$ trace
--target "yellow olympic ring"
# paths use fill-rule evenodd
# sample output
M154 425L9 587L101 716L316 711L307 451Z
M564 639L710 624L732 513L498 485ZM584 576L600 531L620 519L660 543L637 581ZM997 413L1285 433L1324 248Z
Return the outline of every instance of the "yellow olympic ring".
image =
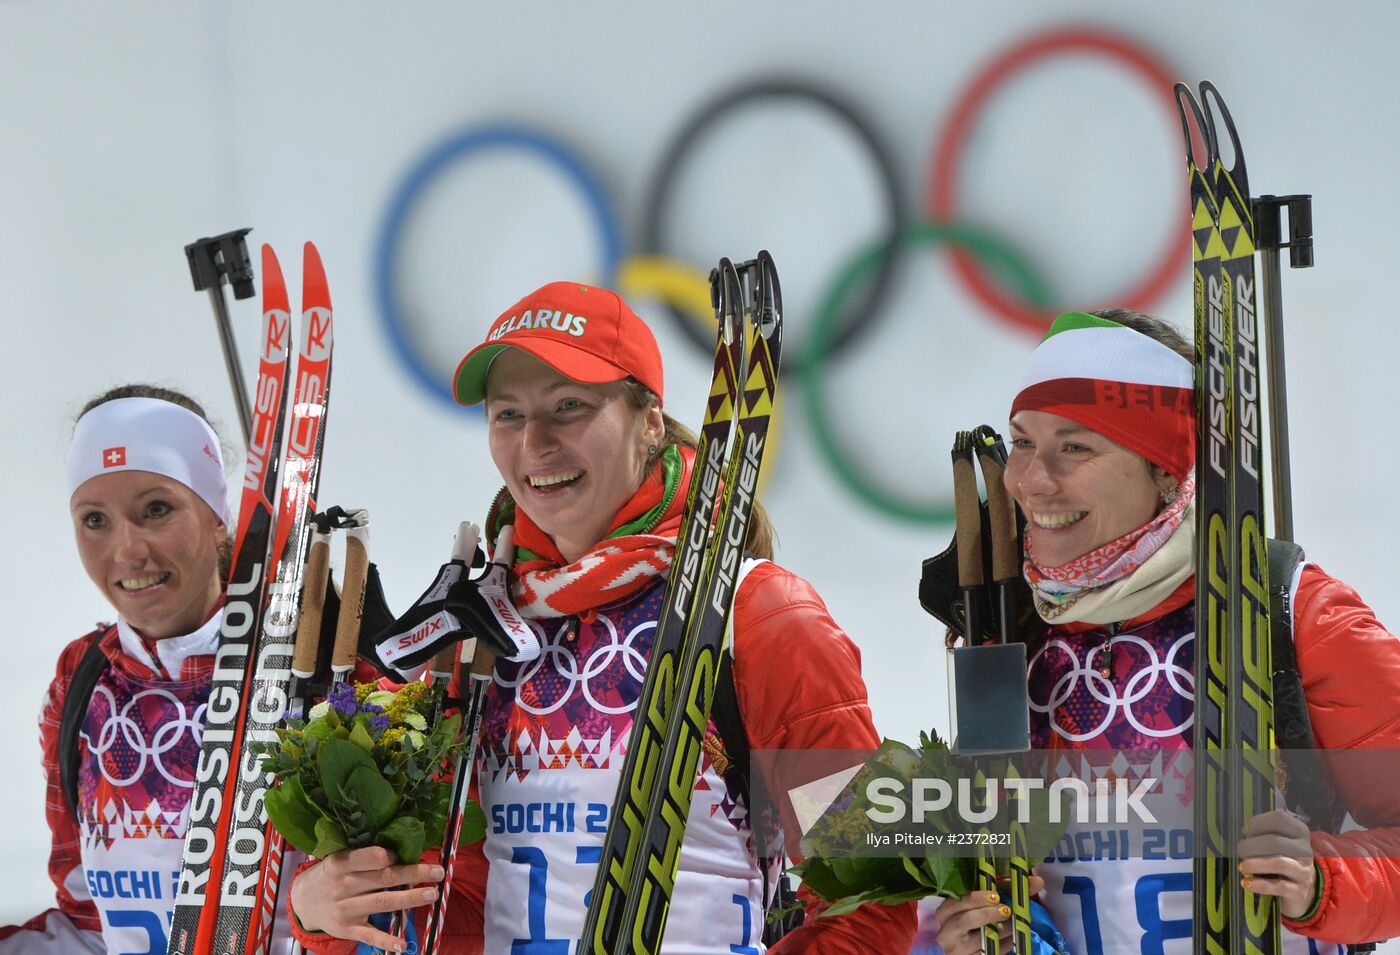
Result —
M638 255L625 258L620 262L616 280L619 292L627 302L643 299L656 300L681 310L695 321L711 336L717 335L717 324L712 304L708 278L692 265L662 256ZM779 387L769 424L767 443L760 472L758 488L763 491L781 453L782 398L783 390Z

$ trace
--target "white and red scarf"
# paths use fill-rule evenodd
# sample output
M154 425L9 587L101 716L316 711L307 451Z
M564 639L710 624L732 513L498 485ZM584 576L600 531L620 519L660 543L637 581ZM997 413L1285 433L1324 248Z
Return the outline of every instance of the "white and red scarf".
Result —
M512 598L520 613L535 619L579 616L587 622L598 609L633 596L667 573L672 559L694 458L693 450L673 445L665 448L656 467L651 468L636 493L619 511L606 537L574 562L566 562L553 541L504 491L499 497L488 522L493 540L502 525L514 523L516 550Z

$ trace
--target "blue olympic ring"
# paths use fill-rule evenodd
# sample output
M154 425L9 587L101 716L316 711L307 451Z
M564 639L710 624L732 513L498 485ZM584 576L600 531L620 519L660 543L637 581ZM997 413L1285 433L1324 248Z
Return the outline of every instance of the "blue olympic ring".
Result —
M411 341L394 287L399 265L399 247L410 216L429 185L451 165L474 152L496 149L525 150L558 167L579 189L591 209L602 251L599 284L611 285L624 255L620 227L597 179L584 167L561 141L523 125L500 123L470 128L439 143L411 169L391 199L377 242L375 256L375 293L394 350L418 384L429 393L455 410L461 409L453 398L448 375L432 375Z

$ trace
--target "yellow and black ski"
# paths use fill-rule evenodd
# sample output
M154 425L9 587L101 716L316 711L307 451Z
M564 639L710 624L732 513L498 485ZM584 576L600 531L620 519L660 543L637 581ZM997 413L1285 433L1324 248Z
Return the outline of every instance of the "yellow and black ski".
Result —
M1193 219L1197 418L1197 545L1195 767L1194 951L1200 955L1274 955L1282 949L1277 907L1271 896L1246 892L1240 882L1236 846L1248 818L1275 808L1272 672L1263 494L1266 468L1262 390L1263 349L1255 307L1255 231L1243 152L1232 117L1214 85L1201 83L1199 102L1188 87L1178 84L1176 93L1186 139ZM1229 161L1222 155L1221 133L1228 137Z
M1230 523L1235 563L1229 586L1232 606L1230 644L1236 657L1231 666L1229 687L1232 839L1242 838L1245 821L1275 807L1275 762L1272 673L1264 502L1264 416L1261 385L1262 347L1255 295L1255 228L1244 157L1233 119L1217 89L1206 81L1200 87L1201 103L1219 145L1222 132L1229 137L1231 160L1229 167L1217 147L1213 172L1221 241L1222 300L1226 324L1232 329L1234 378L1233 401L1234 445ZM1244 891L1237 874L1232 880L1231 952L1272 955L1281 951L1281 937L1275 897Z
M1230 724L1229 681L1233 663L1229 640L1234 611L1229 589L1235 557L1229 517L1234 450L1233 430L1233 332L1225 316L1223 277L1220 265L1224 251L1213 179L1216 158L1213 131L1189 86L1177 84L1175 92L1185 140L1192 222L1196 419L1196 645L1194 731L1194 795L1195 843L1193 867L1193 951L1198 955L1227 955L1231 954L1233 833L1226 790Z
M781 339L781 297L771 257L764 252L738 269L726 258L711 275L712 295L720 325L714 375L663 606L651 652L578 952L605 955L659 952L706 729L737 575L752 509L776 389ZM754 302L745 308L745 279Z

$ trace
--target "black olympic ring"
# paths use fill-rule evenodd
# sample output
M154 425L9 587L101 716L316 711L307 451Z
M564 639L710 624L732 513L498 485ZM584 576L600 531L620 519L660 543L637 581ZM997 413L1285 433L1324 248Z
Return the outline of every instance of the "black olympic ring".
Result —
M738 85L710 99L689 119L664 150L644 200L642 249L664 255L662 244L666 229L664 200L674 184L686 153L694 146L704 132L731 110L753 100L777 99L798 100L817 105L848 126L873 159L884 189L887 225L881 237L888 244L903 232L906 216L894 160L869 122L844 97L812 83L796 79L770 78ZM884 258L872 281L844 313L827 350L830 354L842 351L859 332L874 320L895 276L898 256ZM685 337L708 355L714 351L714 333L698 326L680 309L668 303L665 307ZM797 373L806 360L799 355L783 363L781 374Z
M437 399L454 406L445 373L435 369L410 339L408 318L395 279L398 252L414 206L442 173L481 150L503 148L530 153L554 166L579 191L594 214L600 272L587 280L662 301L687 338L709 355L713 348L713 327L706 319L704 272L691 264L624 250L620 225L595 175L577 152L549 133L517 124L488 123L463 129L434 146L414 164L393 193L376 242L375 280L380 316L396 356L420 385ZM644 199L643 246L655 251L665 231L665 198L689 147L730 109L757 98L799 99L822 108L850 128L871 154L885 188L889 228L879 243L894 253L871 265L869 283L847 288L835 314L825 317L824 348L803 347L784 366L784 373L829 360L874 320L902 257L897 251L918 228L968 232L970 226L957 220L925 222L905 213L891 156L869 123L845 99L806 79L770 78L744 83L704 102L668 145ZM938 215L954 215L957 159L974 115L1008 74L1046 56L1069 54L1110 55L1155 83L1168 72L1149 51L1115 33L1090 29L1051 29L1022 40L995 57L959 95L942 141L935 145L933 186L928 201ZM991 315L1037 337L1042 334L1047 296L1033 295L1027 282L1016 289L1001 288L973 261L983 250L967 246L953 249L954 276ZM944 517L942 505L883 500L854 468L836 466L836 478L865 502L904 520L937 521ZM1139 286L1124 293L1125 304L1142 309L1166 290L1172 264L1189 245L1189 220L1184 216L1165 254ZM994 235L983 233L988 244L1008 245ZM820 396L808 381L807 394Z

